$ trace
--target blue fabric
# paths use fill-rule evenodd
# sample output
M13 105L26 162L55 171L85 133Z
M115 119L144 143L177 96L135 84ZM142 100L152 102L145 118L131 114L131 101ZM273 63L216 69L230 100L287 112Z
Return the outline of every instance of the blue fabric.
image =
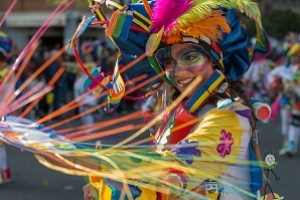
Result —
M223 53L223 62L225 67L225 71L224 73L228 79L237 80L242 77L249 67L251 62L256 59L264 57L269 54L270 50L270 44L267 36L263 29L260 28L255 31L259 32L259 37L258 40L262 41L255 43L252 57L249 53L249 49L248 49L250 41L249 35L245 29L241 26L240 19L233 10L228 10L224 9L226 12L225 16L229 25L231 29L231 32L227 34L224 34L223 39L220 41L218 43Z
M12 45L12 39L8 37L3 37L5 36L0 35L0 48L2 49L7 53L9 53L11 51Z
M119 35L120 40L125 41L126 41L129 35L130 31L130 26L133 22L134 17L130 15L126 15L125 21L124 21L120 36Z
M281 99L280 100L280 105L283 106L291 104L290 103L289 99L286 95L282 95Z
M149 33L140 32L133 30L129 30L128 36L126 40L124 40L124 37L115 37L113 38L120 51L122 59L120 62L120 66L122 65L126 65L135 60L136 58L145 53L146 49L146 44L150 35ZM136 83L137 84L141 83L149 79L157 74L148 61L147 57L146 57L136 64L125 71L121 74L125 80L130 80L134 78L142 75L147 74L146 78ZM143 15L149 19L149 17L142 3L137 3L128 5L128 10L133 10ZM159 78L143 87L146 88L154 84L163 81ZM131 26L139 26L133 22L132 22ZM150 6L153 6L153 2L149 2Z
M250 165L250 169L251 183L251 187L252 193L256 195L258 190L262 187L263 183L263 173L262 168L258 165L258 161L252 145L253 141L254 140L251 140L249 146L249 161L250 159L251 163L254 163L254 165Z
M121 195L121 192L123 188L123 183L113 180L105 178L105 183L111 188L113 193L112 194L112 200L119 200ZM129 188L132 195L133 195L133 199L134 199L138 198L141 194L141 190L137 187L139 186L128 185ZM129 197L125 196L125 200L128 200L128 198Z
M227 10L225 15L228 23L231 29L230 33L224 35L222 40L217 43L221 49L223 53L223 61L225 68L224 74L228 79L235 80L241 78L248 68L250 64L248 49L249 37L248 33L241 27L240 18L235 14L233 10Z

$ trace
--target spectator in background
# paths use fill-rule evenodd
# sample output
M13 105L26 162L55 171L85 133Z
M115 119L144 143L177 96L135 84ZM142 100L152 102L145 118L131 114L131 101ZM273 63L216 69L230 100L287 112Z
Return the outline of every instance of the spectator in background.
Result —
M268 84L268 80L267 78L269 73L274 66L275 64L270 59L266 58L258 58L253 60L249 68L243 77L244 80L248 88L247 91L249 97L251 97L262 100L269 103L270 101L270 92L269 94L270 89Z
M111 57L113 57L113 51L112 49L108 47L109 48L104 48L102 51L102 56L100 64L102 67L103 72L108 73L106 72L111 72L111 66L108 65L111 65ZM116 57L114 60L114 64L116 59Z
M4 32L0 31L0 84L2 84L9 70L8 59L8 54L11 50L12 41ZM3 142L0 139L0 184L7 183L11 181L11 175L9 167L7 161L7 153ZM9 89L9 88L14 87L12 80L9 80L4 86L2 90L0 92L0 103L2 106L4 99L5 95Z
M300 66L300 61L299 57L300 53L300 47L298 43L296 43L290 49L287 53L286 57L287 61L284 65L278 66L271 71L268 76L268 81L271 86L277 93L277 98L273 101L278 103L278 109L273 109L272 111L275 116L280 113L281 119L281 127L282 143L282 147L279 151L279 154L282 155L291 152L291 155L296 153L297 146L298 142L294 144L294 141L297 141L297 139L288 139L290 138L289 134L291 126L293 127L293 130L297 130L298 129L296 121L298 121L299 116L298 111L297 104L293 103L294 101L298 102L299 90L299 85L300 84L296 85L296 80L294 79L294 75L299 72ZM298 135L294 137L299 137L298 134L294 134L294 135ZM297 131L291 131L296 133Z
M288 98L289 106L289 112L285 115L289 114L290 117L288 122L289 124L287 129L287 133L283 137L283 146L279 153L280 154L287 154L294 157L298 150L298 145L300 134L300 43L295 43L290 49L287 54L289 58L290 62L290 67L289 65L291 80L284 82L284 87L285 91L283 91L283 95L284 95ZM284 119L282 116L282 120Z
M63 73L54 84L53 95L53 109L54 111L60 108L63 104L65 100L66 96L67 87L66 80L66 73ZM46 82L48 83L55 74L56 74L60 67L63 67L64 59L63 55L61 55L57 57L55 61L50 64L50 65L45 71ZM55 49L50 52L50 56L54 56L58 51Z
M67 89L66 102L68 102L74 99L74 86L77 74L79 70L80 70L75 58L74 55L66 53L64 55L64 62L63 64L66 70L66 79Z
M87 88L84 87L84 82L87 77L83 71L79 69L74 85L74 96L75 100L76 98L78 99L77 103L81 104L78 109L79 113L83 113L87 111L94 106L98 105L97 98L92 94L94 93L90 93L79 99L77 98L84 94L89 92ZM96 63L93 58L93 56L90 51L86 51L83 55L84 66L86 67L89 72L90 72L97 67ZM95 120L94 116L95 112L91 112L93 113L84 114L81 116L81 120L84 125L88 125L91 126L93 125ZM100 110L99 110L99 112L104 112Z
M39 102L38 106L39 108L38 113L38 117L41 118L42 118L48 114L51 106L53 102L51 102L48 100L50 99L53 101L53 92L51 92L47 94L43 96L43 97ZM37 57L37 65L40 66L47 60L50 58L50 52L44 45L41 50L36 57ZM43 82L46 85L51 79L50 75L46 72L48 72L48 70L47 68L44 72L39 75L39 80Z

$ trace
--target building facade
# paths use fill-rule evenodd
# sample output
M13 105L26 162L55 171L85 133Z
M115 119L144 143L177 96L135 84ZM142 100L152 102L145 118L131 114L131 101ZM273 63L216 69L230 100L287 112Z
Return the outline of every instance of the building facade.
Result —
M18 0L11 12L10 12L1 28L4 31L12 38L14 42L19 48L23 48L36 33L39 28L45 25L45 23L54 12L53 12L58 5L47 0ZM58 44L63 45L67 44L72 37L83 16L92 16L92 14L89 10L87 1L83 1L86 3L75 3L63 12L59 13L51 23L50 27L42 34L40 41L42 45L51 48ZM91 38L96 39L104 34L104 30L98 26L99 27L90 28L84 33L83 38ZM0 13L2 17L13 1L3 1L0 5Z

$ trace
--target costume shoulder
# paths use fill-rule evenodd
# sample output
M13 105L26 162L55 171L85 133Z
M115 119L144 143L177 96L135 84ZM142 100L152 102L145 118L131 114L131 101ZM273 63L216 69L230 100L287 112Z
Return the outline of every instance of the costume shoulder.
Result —
M207 157L216 156L216 158L224 158L230 157L233 159L237 159L242 151L247 148L247 145L251 136L251 126L249 120L251 117L251 110L246 106L240 103L234 102L229 103L221 105L219 104L217 108L213 109L201 117L203 118L187 138L189 142L193 141L197 141L199 147L203 157ZM227 142L231 150L226 152L222 150L223 141Z
M204 115L203 114L203 119L202 123L219 124L226 124L226 126L236 125L235 121L238 120L239 122L243 119L247 121L250 119L252 119L251 110L250 108L238 102L233 102L232 100L228 99L223 99L225 100L221 100L217 103L217 107L208 112Z

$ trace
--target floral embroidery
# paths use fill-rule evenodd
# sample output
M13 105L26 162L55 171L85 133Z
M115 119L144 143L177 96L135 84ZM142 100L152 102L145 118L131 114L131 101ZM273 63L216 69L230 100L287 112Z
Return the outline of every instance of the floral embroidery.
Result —
M197 156L199 157L201 156L201 152L197 149L198 143L195 141L188 142L190 141L186 140L184 140L186 141L183 141L179 144L174 147L171 151L171 152L176 153L179 158L183 160L188 164L191 165L193 162L193 156Z
M234 141L232 137L232 135L229 131L228 133L224 130L221 131L221 136L220 138L221 144L218 145L217 150L222 158L226 157L225 156L230 154L231 152L231 146L233 145Z

